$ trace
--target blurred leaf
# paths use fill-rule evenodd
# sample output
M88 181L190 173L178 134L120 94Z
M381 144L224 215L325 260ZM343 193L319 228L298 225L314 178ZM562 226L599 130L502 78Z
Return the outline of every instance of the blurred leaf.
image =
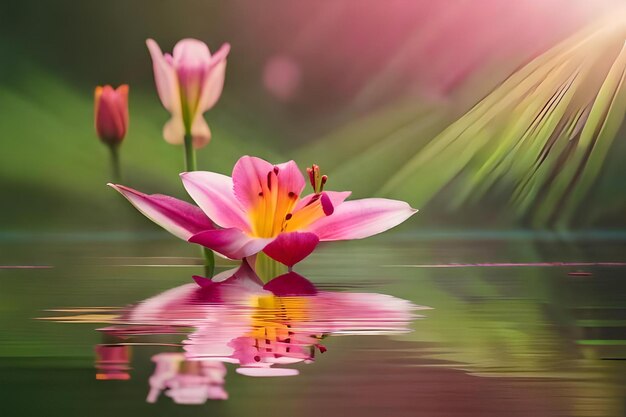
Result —
M626 24L625 13L618 13L610 19L579 33L551 49L517 71L467 113L417 151L380 189L383 194L410 200L418 207L423 206L449 185L453 185L455 192L450 198L449 205L457 209L482 199L489 193L507 196L518 218L531 218L535 225L555 224L566 225L571 221L582 200L601 172L604 160L624 118L626 89L624 84Z

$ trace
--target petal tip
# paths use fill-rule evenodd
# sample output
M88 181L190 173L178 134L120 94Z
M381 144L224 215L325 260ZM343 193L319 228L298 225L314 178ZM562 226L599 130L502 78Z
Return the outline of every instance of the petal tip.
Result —
M121 193L122 193L122 186L121 186L118 184L111 183L107 183L106 185L111 188Z
M119 184L111 183L107 183L107 187L108 186L119 192L123 195L127 195L125 194L128 193L138 195L142 195L144 194L132 188Z
M212 283L211 279L204 277L196 275L195 275L191 277L199 287L204 288L210 286Z
M229 53L231 49L231 44L227 42L226 42L219 48L218 52L223 51L224 57L226 57Z

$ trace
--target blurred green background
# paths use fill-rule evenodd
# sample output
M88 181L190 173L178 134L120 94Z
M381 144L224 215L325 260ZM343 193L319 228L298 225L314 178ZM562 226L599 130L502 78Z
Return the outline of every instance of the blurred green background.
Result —
M595 145L602 144L605 155L581 157L598 169L581 175L580 161L569 162L570 147L551 152L549 162L565 173L562 185L551 170L537 170L531 192L517 189L534 166L534 151L518 146L514 126L530 114L540 114L553 97L549 84L526 87L520 74L536 57L547 73L532 75L540 81L555 75L557 92L570 76L557 72L562 58L542 55L595 26L614 28L601 42L576 46L563 62L576 61L573 72L582 71L589 62L600 62L585 82L567 87L574 97L566 109L553 108L534 139L544 148L552 142L572 143L572 136L553 138L563 126L556 122L575 123L589 101L593 102L613 67L614 84L608 93L617 95L624 90L619 82L620 49L624 40L623 8L618 1L551 1L527 0L514 3L484 0L479 8L461 0L452 6L424 1L303 2L201 1L59 1L1 3L0 120L3 147L0 156L0 186L4 192L0 209L0 229L5 236L27 232L157 230L105 186L110 179L107 150L96 138L93 126L93 87L102 84L130 84L130 129L121 151L125 184L146 191L184 196L177 175L182 169L182 148L166 144L160 133L167 116L156 95L145 39L152 36L166 52L182 37L197 37L215 50L224 42L232 43L225 88L219 104L205 115L213 131L213 142L198 153L200 168L228 173L239 156L250 153L278 163L292 157L303 166L317 162L330 176L329 188L354 190L354 196L388 196L405 199L422 211L405 228L433 229L612 228L624 227L626 166L621 162L626 153L622 106L614 106L610 118L601 111L602 121L609 119L615 133L592 138ZM497 96L503 85L510 90L503 97L519 97L519 103L512 107ZM565 208L558 204L580 186L582 196ZM577 177L583 178L563 193L551 192ZM523 102L533 91L545 91L545 97ZM477 108L491 118L487 121L470 116ZM573 213L559 223L561 210Z

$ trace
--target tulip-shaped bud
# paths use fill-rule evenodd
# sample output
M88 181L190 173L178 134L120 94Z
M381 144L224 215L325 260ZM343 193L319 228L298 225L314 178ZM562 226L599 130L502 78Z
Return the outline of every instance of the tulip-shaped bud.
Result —
M109 145L117 145L123 140L127 132L129 120L128 101L128 96L129 86L124 84L115 89L109 85L95 87L95 129L100 139L105 143Z
M211 134L209 127L204 119L203 114L215 105L221 94L225 78L226 58L230 49L230 44L225 44L215 53L211 54L206 44L196 39L183 39L176 44L171 55L167 53L163 54L157 43L149 38L146 42L153 61L155 81L160 99L164 107L170 112L172 117L166 124L163 132L165 140L173 144L183 144L185 135L190 135L193 139L193 147L198 148L204 147L210 140Z
M125 136L128 128L129 119L128 102L128 85L124 84L115 89L109 85L95 87L95 126L97 134L103 143L107 144L111 152L111 165L113 178L118 182L121 178L121 173L119 159L118 148Z

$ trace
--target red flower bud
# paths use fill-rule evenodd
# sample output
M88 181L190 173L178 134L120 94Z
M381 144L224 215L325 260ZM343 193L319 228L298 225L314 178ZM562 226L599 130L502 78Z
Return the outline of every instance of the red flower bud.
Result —
M119 144L125 136L127 131L129 121L128 100L128 85L123 84L114 90L110 85L96 87L95 92L95 129L100 139L105 143L111 145Z

